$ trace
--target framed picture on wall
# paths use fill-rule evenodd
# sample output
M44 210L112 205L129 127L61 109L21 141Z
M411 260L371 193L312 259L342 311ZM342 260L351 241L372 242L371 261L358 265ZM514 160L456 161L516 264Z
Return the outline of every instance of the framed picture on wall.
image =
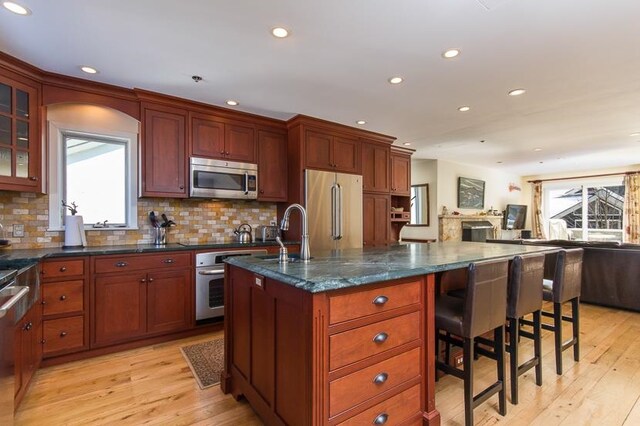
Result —
M458 208L475 208L484 209L484 199L485 181L463 177L459 177L458 182Z

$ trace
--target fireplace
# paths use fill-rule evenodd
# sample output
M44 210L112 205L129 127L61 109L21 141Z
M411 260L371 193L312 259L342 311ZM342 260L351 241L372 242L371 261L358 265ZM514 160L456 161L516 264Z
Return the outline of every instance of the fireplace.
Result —
M491 222L484 220L480 221L461 221L462 231L462 241L484 242L488 239L494 238L494 228Z

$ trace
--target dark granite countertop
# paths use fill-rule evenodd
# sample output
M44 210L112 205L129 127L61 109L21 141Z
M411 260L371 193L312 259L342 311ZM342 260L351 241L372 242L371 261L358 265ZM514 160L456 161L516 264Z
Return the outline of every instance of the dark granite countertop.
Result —
M312 253L312 258L309 263L296 262L280 265L276 259L262 259L258 256L229 258L225 262L291 285L309 292L314 293L396 279L422 275L448 270L466 267L471 262L489 259L510 258L519 254L542 252L558 249L554 247L464 242L442 242L425 244L406 243L384 248L349 249L338 251L324 251Z
M152 244L138 245L122 245L68 248L19 249L12 249L10 248L0 251L0 269L12 268L19 269L25 266L38 262L44 258L66 257L88 255L130 254L137 253L149 253L171 251L215 249L262 247L277 246L278 244L274 241L264 242L242 243L232 242L193 244L183 244L179 243L167 244L163 246L157 246ZM299 242L294 242L288 241L283 244L290 245L299 244Z

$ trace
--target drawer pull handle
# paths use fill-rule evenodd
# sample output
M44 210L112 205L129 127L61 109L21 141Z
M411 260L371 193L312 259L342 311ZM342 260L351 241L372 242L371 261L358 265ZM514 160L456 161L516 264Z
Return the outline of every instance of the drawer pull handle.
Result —
M122 262L118 262L114 265L117 267L124 267L128 266L128 263L126 262L120 261Z
M168 259L166 259L162 261L163 263L167 264L171 264L175 263L175 260L170 258Z
M388 414L384 413L382 413L377 416L376 417L373 422L374 425L385 425L389 417Z
M388 336L388 334L384 332L381 332L374 336L373 341L373 342L378 343L383 343L387 340Z
M384 305L388 300L389 300L387 296L381 295L375 298L372 303L375 305L380 306Z
M60 334L61 339L62 338L66 337L68 333L66 331L62 331Z
M65 301L67 298L67 296L65 295L61 295L60 297L60 301Z
M60 269L59 268L60 272L64 272L68 269L64 266L63 265Z
M387 381L388 377L388 374L383 372L375 376L374 380L373 381L374 384L383 384Z

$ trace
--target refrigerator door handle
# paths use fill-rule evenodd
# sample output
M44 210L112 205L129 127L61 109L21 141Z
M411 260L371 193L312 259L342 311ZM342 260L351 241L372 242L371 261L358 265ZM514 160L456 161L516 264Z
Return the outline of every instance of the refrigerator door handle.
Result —
M331 188L331 236L333 240L337 239L337 231L336 233L337 221L336 213L337 211L337 185L334 183Z
M340 184L336 184L337 190L337 209L335 214L336 216L336 222L337 226L335 239L337 240L342 239L342 218L343 220L342 213L342 188Z

